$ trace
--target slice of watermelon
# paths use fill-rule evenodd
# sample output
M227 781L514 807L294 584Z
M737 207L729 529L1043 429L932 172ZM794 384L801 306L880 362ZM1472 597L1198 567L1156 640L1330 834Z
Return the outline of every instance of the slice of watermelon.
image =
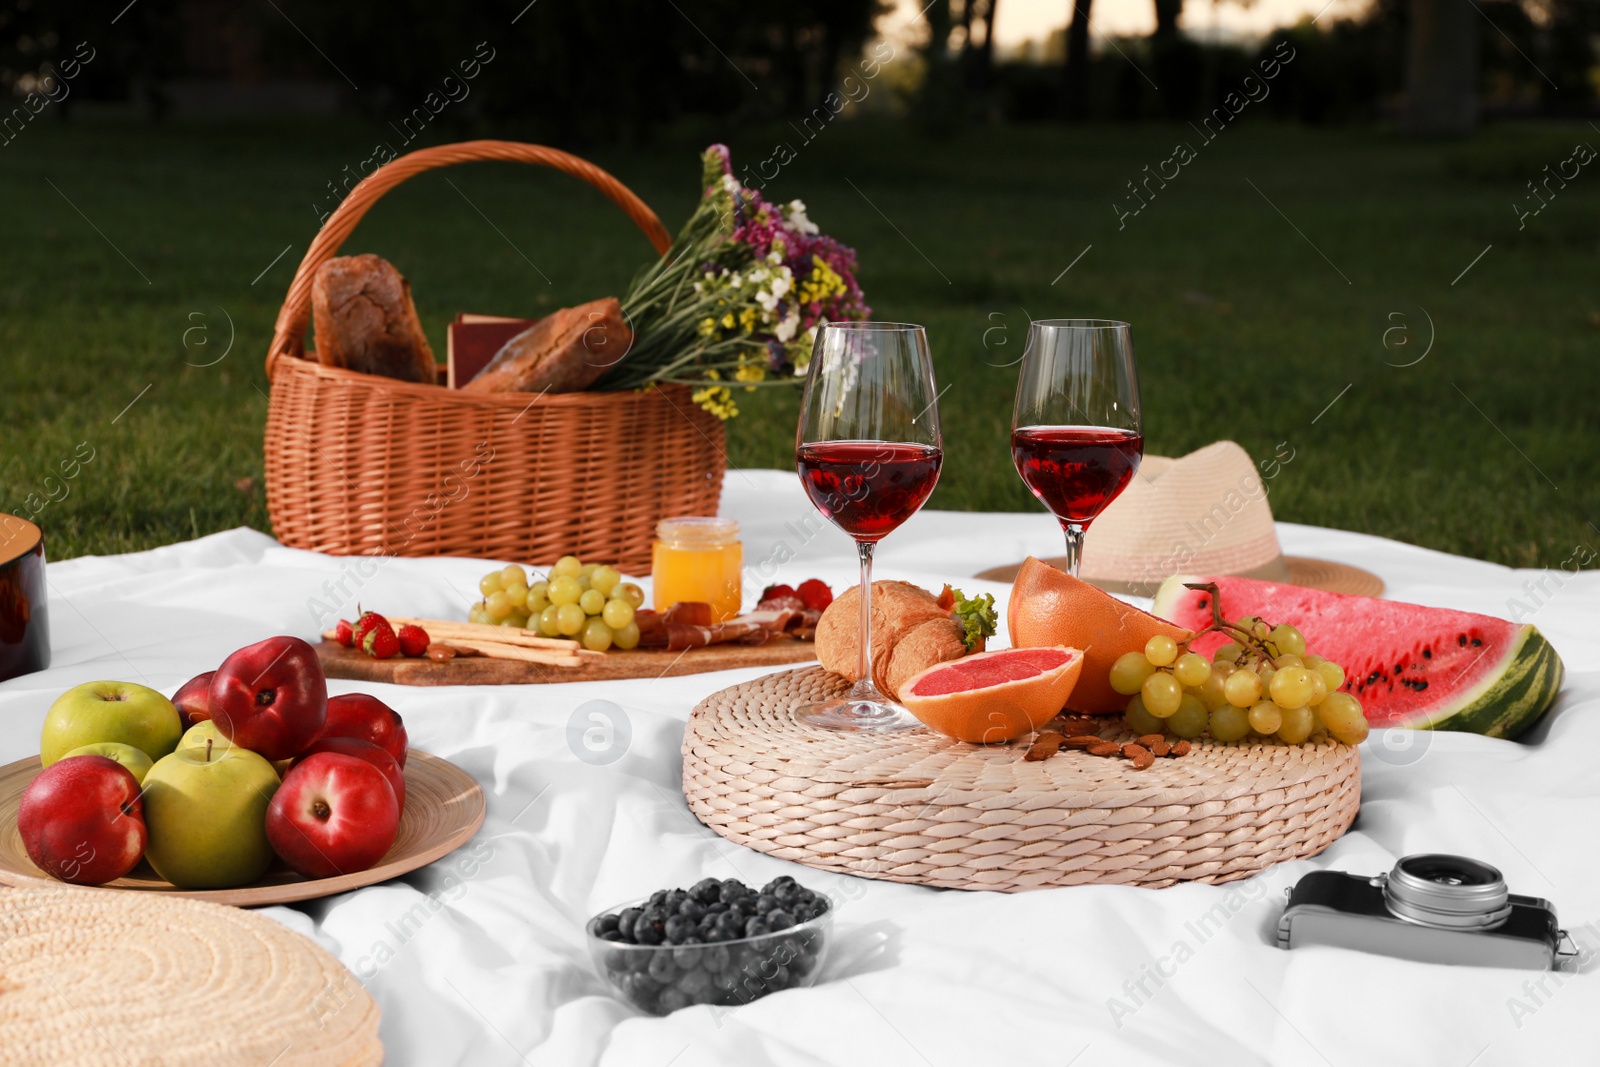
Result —
M1344 689L1359 698L1371 726L1465 731L1512 739L1533 724L1551 705L1560 687L1565 667L1551 645L1534 627L1474 613L1428 607L1236 577L1202 579L1176 575L1162 584L1154 600L1154 613L1178 625L1197 630L1211 623L1211 595L1185 587L1186 582L1215 581L1227 620L1255 614L1271 623L1288 622L1302 630L1309 650L1341 664L1347 675ZM1209 654L1227 638L1210 633L1196 642L1196 650Z

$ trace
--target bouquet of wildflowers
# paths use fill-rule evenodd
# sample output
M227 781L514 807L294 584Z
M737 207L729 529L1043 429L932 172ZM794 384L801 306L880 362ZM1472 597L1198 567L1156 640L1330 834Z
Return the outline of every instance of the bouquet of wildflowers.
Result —
M624 388L655 382L676 382L693 386L695 402L725 420L737 414L733 388L800 383L805 375L818 325L829 321L866 319L870 312L855 279L855 251L820 233L800 200L775 205L734 179L727 147L713 144L703 155L703 199L672 246L660 260L640 272L621 304L635 336L632 350L602 382L603 387Z

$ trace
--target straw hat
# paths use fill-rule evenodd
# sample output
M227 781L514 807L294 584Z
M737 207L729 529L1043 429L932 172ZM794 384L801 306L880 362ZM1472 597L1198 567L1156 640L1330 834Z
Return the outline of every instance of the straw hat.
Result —
M1086 580L1111 591L1151 597L1163 579L1177 572L1201 575L1239 575L1345 593L1375 596L1383 592L1382 580L1367 571L1334 562L1283 556L1268 501L1269 488L1249 455L1233 441L1218 441L1180 458L1146 455L1135 478L1087 529L1079 574ZM1016 574L1016 565L982 573L979 577L1007 581Z
M240 909L154 893L57 887L0 888L0 1060L7 1064L80 1067L159 1063L167 1067L251 1067L366 1067L382 1063L378 1008L353 974L311 940L262 915Z

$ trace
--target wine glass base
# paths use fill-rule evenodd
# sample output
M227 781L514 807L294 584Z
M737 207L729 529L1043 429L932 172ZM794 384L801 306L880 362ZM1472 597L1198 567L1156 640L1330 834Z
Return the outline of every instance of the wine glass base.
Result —
M836 700L800 706L795 711L796 718L802 723L820 728L846 732L883 733L919 728L923 724L910 712L900 705L890 702L846 697Z

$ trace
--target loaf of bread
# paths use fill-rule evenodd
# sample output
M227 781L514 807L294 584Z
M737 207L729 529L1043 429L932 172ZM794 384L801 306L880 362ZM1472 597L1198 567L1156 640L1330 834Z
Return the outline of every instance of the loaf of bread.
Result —
M912 584L898 581L872 582L871 658L873 681L883 693L898 700L899 687L926 668L966 655L961 626L933 594ZM827 607L817 625L815 643L819 665L853 682L857 680L859 645L859 585L844 592Z
M574 392L586 389L630 351L633 337L616 298L605 298L570 308L560 309L508 340L487 366L461 388L469 392Z
M373 254L331 258L317 269L312 284L312 306L318 362L363 373L382 375L406 381L436 384L436 362L425 336L410 293L409 283L389 262Z

